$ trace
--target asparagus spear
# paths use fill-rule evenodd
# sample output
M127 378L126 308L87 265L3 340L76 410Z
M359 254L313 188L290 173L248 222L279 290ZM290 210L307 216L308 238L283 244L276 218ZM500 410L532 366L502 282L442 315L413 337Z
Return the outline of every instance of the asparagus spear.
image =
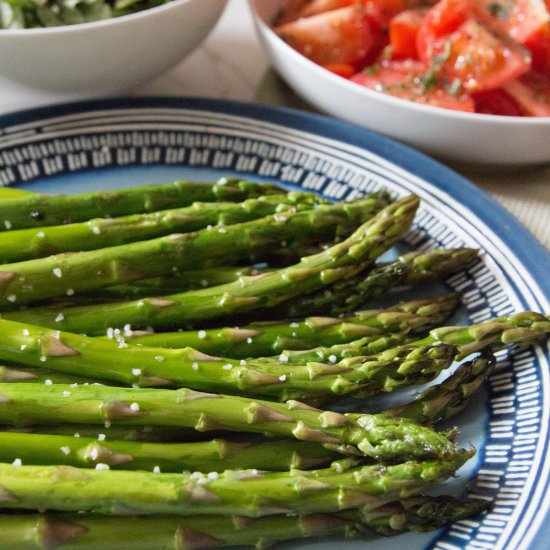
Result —
M114 246L153 238L177 232L181 233L195 231L211 225L229 225L253 220L277 213L294 209L303 210L312 208L320 203L316 196L308 193L289 193L285 195L269 195L237 203L229 202L206 203L196 202L187 207L158 211L153 213L137 214L116 218L97 218L83 222L61 225L22 229L0 233L0 262L6 263L22 261L70 251L76 252Z
M287 212L229 226L209 227L196 232L170 235L153 239L74 254L68 253L28 261L2 265L0 272L0 305L20 305L48 298L86 291L181 270L192 269L246 259L253 261L256 256L261 257L270 246L279 246L281 242L293 242L323 238L339 234L342 228L349 228L372 217L387 202L377 197L371 197L350 203L340 203L320 206L316 209L299 212Z
M544 314L526 311L507 315L491 319L480 323L467 326L453 326L436 328L431 330L428 336L413 343L422 346L442 342L458 346L459 352L457 359L464 358L471 354L488 348L494 351L514 344L525 345L532 345L544 341L550 333L550 317Z
M347 239L316 255L303 258L298 264L256 277L244 277L238 281L219 286L156 298L151 298L105 305L55 309L40 308L4 313L3 318L23 321L32 324L57 328L79 333L100 334L111 328L115 328L130 324L136 327L157 327L188 323L193 323L272 306L305 292L313 291L339 279L351 277L374 262L376 258L395 243L410 226L419 202L418 197L411 195L389 205L360 227ZM227 230L239 226L229 226Z
M199 431L222 430L256 433L274 437L285 437L321 443L346 454L357 454L385 462L393 462L410 458L445 457L454 456L455 447L442 435L404 419L391 419L381 415L356 415L353 421L343 414L315 409L296 401L278 403L225 395L198 392L187 389L173 390L120 388L92 385L84 386L5 383L0 386L0 422L17 426L68 423L106 425L149 425L191 427Z
M64 465L87 468L92 468L99 464L106 464L114 469L177 472L184 470L209 472L214 471L220 472L229 469L253 469L283 471L294 468L309 469L327 466L339 457L339 453L327 449L317 443L284 439L271 441L235 441L223 439L186 443L162 443L115 440L111 438L107 429L99 439L95 438L29 433L0 432L0 462L11 463L18 458L25 464L44 465Z
M480 499L468 499L460 500L447 496L432 497L423 495L385 504L370 512L363 512L352 510L330 514L288 515L277 515L257 518L253 521L243 516L160 516L114 517L86 514L0 514L0 550L35 550L61 547L65 550L77 550L83 548L91 550L149 550L153 548L180 550L184 548L214 548L238 545L250 546L258 549L277 542L321 536L338 536L348 539L373 533L385 536L397 535L409 531L423 532L439 529L447 524L479 515L488 508L487 502Z
M336 398L359 391L371 394L380 391L386 391L388 379L394 380L395 385L406 384L420 376L436 373L450 366L456 352L455 346L440 345L429 347L402 347L384 352L379 356L350 358L339 364L306 363L300 366L261 360L235 361L224 358L208 356L191 348L175 349L153 348L101 340L0 319L0 359L58 371L72 375L112 381L128 385L178 387L186 387L197 390L246 395L279 400L305 399L311 402L319 399Z
M335 363L351 357L374 355L395 347L406 345L414 340L414 333L418 330L428 330L428 325L422 327L420 322L417 328L406 331L396 332L391 332L380 335L367 336L351 342L329 346L323 346L312 348L308 350L283 350L280 355L263 358L263 361L270 361L281 362L281 355L285 361L292 364L302 364L311 361ZM459 295L452 293L423 300L416 300L400 303L390 308L397 311L424 318L427 322L439 325L456 310L459 303ZM361 313L368 315L368 309Z
M10 382L29 383L44 383L48 384L53 383L72 384L76 383L80 384L85 383L102 383L102 380L91 377L84 377L46 369L22 366L0 366L0 383Z
M317 314L348 315L358 308L362 308L369 300L385 294L389 290L400 285L420 284L436 280L442 280L461 269L473 260L477 253L476 249L436 249L423 253L415 252L406 254L391 262L377 264L369 273L357 275L350 284L336 283L329 288L307 296L296 298L299 307L294 302L280 304L277 308L265 312L265 317L278 318L300 317ZM234 281L251 271L258 274L269 270L265 268L249 267L217 267L183 272L101 289L97 292L75 297L70 300L65 299L66 305L78 305L108 301L177 293L194 288L204 288ZM264 312L257 312L254 316L261 320L261 316Z
M17 198L22 196L31 194L31 192L19 188L0 186L0 201L4 202L4 198L5 199Z
M467 248L457 249L436 249L425 252L416 251L403 255L392 262L378 265L366 274L359 274L355 277L344 281L338 281L330 287L282 304L270 312L264 312L271 316L282 318L302 317L306 315L327 314L332 316L345 315L362 308L370 301L386 294L390 289L403 285L415 285L435 281L442 281L471 263L477 255L478 250Z
M384 309L364 310L346 318L310 317L302 321L286 321L258 322L240 327L231 327L186 331L153 333L112 331L109 338L154 347L182 348L191 347L208 354L237 358L260 357L292 350L305 350L318 346L321 341L326 346L343 344L365 337L378 337L389 332L405 334L418 333L438 325L458 307L459 301L458 295L453 294L425 300L416 300L397 304ZM318 356L310 360L314 361L319 360Z
M496 360L491 353L482 355L460 365L455 372L441 383L431 386L419 395L411 402L385 410L384 414L394 417L402 417L411 419L419 423L430 423L451 418L457 414L466 407L472 396L487 379L495 368Z
M443 481L456 472L473 453L469 451L460 451L447 460L430 460L422 462L407 462L389 466L378 464L353 468L340 472L334 469L282 472L263 472L256 470L229 470L221 474L210 475L197 472L192 474L157 473L116 470L86 470L65 466L14 466L10 464L0 464L0 478L3 497L0 501L0 509L14 509L99 512L108 515L151 514L236 514L253 517L285 513L335 512L360 506L370 509L399 498L421 492L432 485Z
M169 443L203 441L210 440L215 437L228 437L227 432L199 432L191 428L158 426L138 426L110 425L107 429L103 425L65 424L54 424L36 425L21 427L15 427L8 425L0 425L0 431L14 433L27 433L49 435L60 435L78 438L85 437L96 439L106 437L113 440L134 441L141 441L153 443Z
M0 225L0 230L57 225L103 217L112 217L186 206L197 201L239 201L267 194L281 194L281 188L270 184L257 184L236 179L223 178L214 183L202 183L181 181L165 184L150 185L112 191L100 191L69 195L27 194L1 201L2 218Z

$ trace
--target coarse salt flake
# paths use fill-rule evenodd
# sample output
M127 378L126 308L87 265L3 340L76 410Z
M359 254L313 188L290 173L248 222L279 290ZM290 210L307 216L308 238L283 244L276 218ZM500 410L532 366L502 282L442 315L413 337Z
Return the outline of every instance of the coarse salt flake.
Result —
M138 403L136 402L134 402L130 404L129 408L133 411L139 411L140 409L140 407Z
M198 337L199 339L203 339L206 338L206 331L204 330L199 330L198 333Z
M52 269L53 274L58 278L61 278L62 276L62 270L59 268L56 268Z
M60 322L60 321L64 320L64 315L61 313L59 313L55 318L55 322Z
M135 376L140 376L142 372L143 371L139 368L132 368L131 373Z
M101 463L97 463L95 467L96 470L110 470L110 468L108 464Z
M70 453L70 448L67 446L62 446L61 448L60 446L60 451L65 455L71 454Z
M12 466L17 467L18 467L22 466L22 460L20 458L16 458L12 463Z

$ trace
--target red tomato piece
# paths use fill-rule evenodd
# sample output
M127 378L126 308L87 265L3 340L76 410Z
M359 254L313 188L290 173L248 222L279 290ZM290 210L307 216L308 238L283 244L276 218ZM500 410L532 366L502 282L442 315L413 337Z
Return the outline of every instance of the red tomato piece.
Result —
M530 68L530 57L528 51L507 38L498 36L473 19L467 19L453 32L434 42L432 46L433 62L443 72L451 77L460 79L465 90L471 92L497 88L527 72Z
M531 52L533 68L544 74L550 74L550 15L548 7L543 0L502 0L497 3L490 0L476 0L483 8L482 17L501 31L507 33L512 39L528 48Z
M390 61L384 60L378 65L365 70L351 77L352 81L368 88L400 98L434 106L461 111L474 112L474 102L470 97L464 94L458 95L450 91L442 84L433 79L423 63L411 60L399 61Z
M428 11L417 34L417 47L419 58L428 63L434 55L434 44L447 35L455 31L463 23L467 20L474 10L474 5L471 0L441 0Z
M285 4L276 19L274 23L276 26L285 24L295 20L299 18L301 13L303 10L311 0L288 0Z
M355 4L351 6L300 19L274 28L275 32L293 48L311 60L321 65L338 64L356 64L365 58L373 46L373 36L370 23L361 6Z
M496 89L492 90L488 90L472 95L475 105L475 110L477 113L506 116L521 116L522 113L516 101L502 89Z
M307 17L351 5L357 2L359 0L312 0L300 11L300 17Z
M327 65L324 65L323 68L339 76L346 78L350 78L356 72L356 68L352 65L348 64L331 64Z
M524 116L550 117L550 75L545 77L531 73L530 74L507 84L503 89L517 102Z
M428 10L419 8L417 9L410 9L403 11L392 18L389 27L389 35L392 57L396 59L418 59L417 44L417 35Z

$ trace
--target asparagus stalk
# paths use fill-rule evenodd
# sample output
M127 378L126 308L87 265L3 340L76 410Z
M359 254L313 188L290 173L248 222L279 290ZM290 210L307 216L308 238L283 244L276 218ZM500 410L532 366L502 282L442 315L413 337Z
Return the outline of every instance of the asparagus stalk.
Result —
M182 348L191 347L208 354L236 358L260 357L292 350L306 350L316 347L321 342L326 346L344 344L365 337L377 337L389 333L418 333L441 324L459 305L458 294L450 295L424 300L416 300L397 304L384 309L377 309L360 311L347 318L311 317L301 321L284 321L258 322L240 327L229 327L187 331L153 333L131 332L125 334L120 331L109 333L111 338L122 341L154 347ZM320 360L318 356L309 360L316 361Z
M134 327L162 327L204 321L262 308L271 307L300 294L313 291L340 279L351 277L366 267L372 265L375 259L397 241L410 226L419 202L418 197L411 195L389 205L360 227L347 239L316 255L305 257L298 264L256 277L244 277L238 281L219 286L156 298L151 298L94 306L54 309L40 308L4 313L3 318L80 333L101 334L110 328L115 328L130 324ZM292 217L288 221L306 213L299 213ZM232 243L229 248L232 254L235 247ZM229 226L227 231L239 226ZM352 205L344 205L345 210Z
M282 357L286 362L294 364L303 364L311 361L336 363L350 357L374 355L395 347L407 345L414 340L415 331L428 330L428 325L423 326L420 322L416 328L399 332L390 332L380 335L367 336L351 342L329 346L323 346L312 348L308 350L283 350L281 355L263 358L263 361L271 361L280 362ZM423 318L430 324L439 325L456 310L459 303L459 295L451 293L424 300L416 300L397 304L390 308L401 313L405 313ZM361 313L368 315L369 311L365 310Z
M252 261L264 254L269 247L299 241L326 238L371 218L387 201L376 196L349 203L322 205L315 209L298 212L287 212L233 225L210 227L192 233L174 234L153 239L88 251L76 254L70 253L3 265L0 271L0 306L20 305L53 297L97 289L103 287L169 273L179 270L187 270L246 259Z
M166 184L150 185L112 191L100 191L69 195L26 194L17 197L11 197L7 200L1 200L2 219L0 225L0 230L28 228L63 224L103 217L114 217L186 206L197 201L239 201L267 194L281 194L281 188L270 184L257 184L236 179L223 178L214 183L203 183L180 181Z
M91 250L154 238L172 233L181 233L199 230L211 225L223 226L250 221L280 212L309 209L320 204L315 195L307 193L289 193L285 195L269 195L244 201L239 203L227 202L207 203L196 202L187 207L142 214L137 214L116 218L97 218L83 222L61 225L22 229L0 233L0 262L7 263L28 260L65 252Z
M215 475L158 473L115 470L85 470L64 466L14 466L10 464L0 464L0 478L3 497L0 501L0 509L14 509L97 512L108 515L151 514L178 514L189 515L212 514L236 514L253 517L285 513L335 512L359 506L371 509L396 499L418 493L454 474L473 453L463 450L447 460L432 460L421 462L407 462L389 466L379 464L353 468L340 472L333 469L283 472L262 472L257 469L230 471Z
M92 385L86 386L4 383L0 388L0 423L18 426L67 423L105 425L149 425L190 427L202 432L221 430L256 433L274 437L284 437L320 443L345 454L356 454L369 457L382 462L394 462L399 460L454 456L455 449L445 436L404 419L391 419L381 415L355 415L354 420L343 414L316 409L296 401L278 403L225 395L198 392L187 389L174 390L119 388Z
M311 402L319 399L336 398L360 391L370 394L387 390L388 381L393 380L396 385L406 384L420 376L431 375L451 365L457 348L448 345L401 347L383 352L380 356L351 358L338 364L308 363L300 365L263 361L261 357L254 360L238 361L205 355L191 348L171 349L135 346L37 327L0 319L0 359L75 375L116 382L129 385L179 387L280 400L305 399Z
M276 308L264 313L272 319L277 318L300 317L319 314L338 315L348 315L358 308L363 308L368 301L384 294L392 288L402 285L421 284L436 280L442 280L461 269L475 258L477 251L473 249L437 249L423 253L415 252L406 254L391 262L379 264L366 274L353 278L353 284L335 283L330 289L307 296L298 298L299 307L293 303L281 304ZM80 296L64 301L69 305L78 305L108 301L177 293L194 288L204 288L234 281L243 275L263 273L267 268L218 267L183 272L101 289L95 293Z
M31 192L19 188L9 187L0 186L0 201L4 202L4 199L18 198L25 195L30 195Z
M199 432L191 428L156 426L138 426L110 425L107 429L103 425L65 424L54 424L36 425L21 427L15 427L8 425L0 425L0 431L14 433L24 433L67 436L76 438L87 437L95 439L107 437L114 440L150 442L151 443L169 443L203 441L210 440L215 437L227 437L227 432Z
M458 249L437 249L425 252L413 252L403 255L392 262L378 265L366 274L360 274L348 280L336 282L327 289L310 294L282 304L267 314L282 318L302 317L308 315L327 314L333 316L345 315L362 308L370 301L386 294L390 289L404 285L415 285L435 281L442 281L462 269L474 260L478 253L476 249L460 248Z
M90 383L103 383L103 380L90 377L85 377L52 370L38 368L21 366L0 366L0 383L10 382L29 383L43 383L48 384L53 383L70 384L79 383L77 384Z
M121 550L149 550L153 548L180 550L184 548L216 548L237 545L264 548L269 544L297 539L325 536L338 536L348 539L373 533L385 536L393 536L409 531L425 532L439 529L447 524L477 516L487 509L488 503L480 499L459 500L448 496L433 497L421 495L383 505L370 512L349 511L330 514L286 515L264 516L253 521L243 516L160 516L114 517L86 514L0 514L0 549L36 550L61 546L65 550L77 550L84 548L91 550L110 550L114 548Z
M431 330L428 336L413 343L422 346L440 342L455 345L459 348L457 359L464 358L473 353L481 351L489 348L493 351L517 344L522 345L532 345L544 341L550 333L550 317L544 314L526 311L507 315L491 319L480 323L467 326L453 326L436 328Z
M423 424L431 423L452 418L467 406L472 396L488 378L494 369L496 361L491 353L482 355L460 365L455 372L441 383L430 387L420 394L411 402L385 410L384 414L393 417L404 417Z
M106 431L99 439L95 438L29 433L0 432L0 462L11 463L18 458L23 464L42 465L65 465L84 468L94 468L98 464L106 464L113 469L179 472L183 470L208 472L213 471L219 472L229 469L252 469L282 471L294 468L309 469L327 466L339 457L339 453L327 449L317 443L284 439L271 441L235 441L223 439L185 443L168 443L114 440L106 436L110 433Z

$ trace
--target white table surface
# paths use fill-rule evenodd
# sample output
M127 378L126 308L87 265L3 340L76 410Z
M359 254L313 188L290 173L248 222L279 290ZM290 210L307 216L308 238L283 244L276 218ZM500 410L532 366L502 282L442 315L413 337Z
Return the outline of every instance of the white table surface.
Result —
M246 0L230 0L218 24L201 47L170 71L153 81L132 91L128 95L190 95L259 102L297 107L306 107L270 70L268 60L256 36L248 9ZM486 167L453 166L451 167L481 187L513 214L550 250L550 165L538 167L498 170ZM16 88L0 79L0 114L26 108L66 101L65 97L54 97Z

